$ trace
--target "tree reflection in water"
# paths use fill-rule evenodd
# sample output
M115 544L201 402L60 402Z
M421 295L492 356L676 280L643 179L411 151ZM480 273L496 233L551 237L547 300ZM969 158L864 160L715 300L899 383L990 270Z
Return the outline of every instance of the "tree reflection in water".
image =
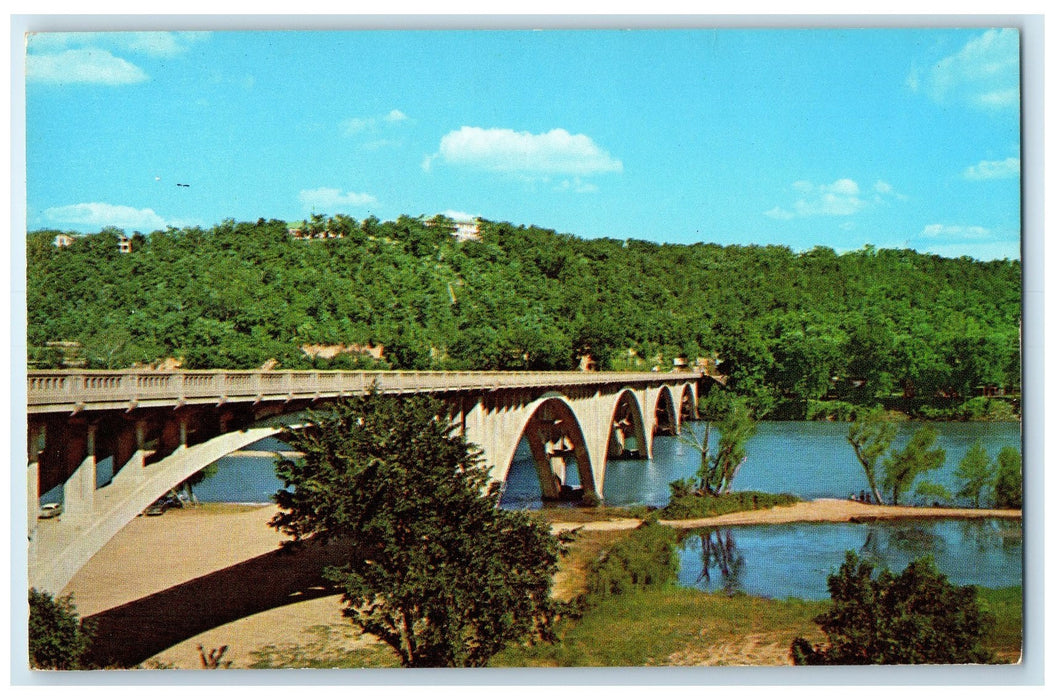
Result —
M699 532L700 544L701 572L697 579L697 583L705 582L710 583L712 568L720 578L723 592L730 595L742 592L742 578L745 562L743 555L738 551L731 531L705 530Z
M966 519L959 522L960 535L965 543L971 543L978 552L990 551L997 548L1008 550L1022 546L1022 521L989 519Z
M858 552L860 557L888 567L906 555L913 559L926 554L936 555L948 551L946 539L932 528L915 522L901 525L870 526L867 530L865 540Z

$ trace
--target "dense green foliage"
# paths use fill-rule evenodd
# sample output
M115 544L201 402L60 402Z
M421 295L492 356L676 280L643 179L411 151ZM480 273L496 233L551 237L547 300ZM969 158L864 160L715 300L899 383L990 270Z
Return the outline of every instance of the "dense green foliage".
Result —
M444 226L409 217L387 222L317 217L307 225L341 232L345 237L307 241L290 238L285 221L223 222L211 228L170 229L132 237L132 253L118 253L116 229L79 237L68 249L52 245L56 231L35 231L27 239L28 344L35 366L56 366L63 352L46 343L77 340L90 367L115 368L172 356L184 359L184 367L255 368L274 358L282 368L374 366L374 360L360 354L315 361L300 350L303 344L385 345L384 365L398 368L503 369L558 369L576 367L579 355L590 354L603 369L669 367L673 357L718 356L734 392L749 397L756 416L764 417L784 405L801 417L809 400L839 398L860 404L893 394L933 397L939 392L968 397L976 386L1019 384L1020 262L983 262L872 248L841 254L823 246L798 255L785 247L658 244L638 240L584 239L539 228L484 221L481 241L457 242Z
M1023 482L1021 453L1015 448L1008 446L1002 449L998 454L993 486L993 503L995 508L1015 508L1019 509L1023 507Z
M879 461L889 448L897 432L897 425L888 419L880 408L876 408L860 414L849 426L847 439L864 471L873 498L878 505L884 503L878 483L878 471Z
M30 666L35 669L56 670L75 670L84 668L83 661L90 646L93 630L90 624L80 619L71 595L55 598L49 593L30 588L28 597L29 609L28 637Z
M328 569L327 576L343 589L344 614L363 632L374 635L396 650L404 667L479 666L513 640L549 638L554 606L549 593L561 546L547 528L524 513L498 509L498 491L478 461L478 453L445 417L443 404L429 396L397 397L373 393L344 401L326 413L314 415L305 430L283 432L281 439L305 456L280 461L276 470L286 487L275 495L280 510L270 524L297 541L313 536L324 542L339 537L358 553L345 567Z
M911 436L903 449L894 451L883 461L883 477L882 484L890 495L890 500L893 505L898 505L902 496L910 491L917 478L926 473L940 468L945 463L945 449L933 447L938 437L937 432L933 427L925 424L917 429Z
M702 441L693 431L688 431L686 435L678 435L679 440L697 450L700 455L700 464L696 473L696 491L702 495L719 496L730 492L736 475L746 459L746 444L758 428L745 402L739 398L732 398L721 412L716 427L719 433L719 443L717 451L712 455L709 445L712 423L707 423Z
M958 497L964 498L976 508L981 507L983 499L990 487L995 475L994 466L980 440L976 440L967 451L956 468L955 475L961 486L957 493Z
M660 518L669 520L711 517L728 513L764 509L796 503L801 499L789 494L774 494L752 491L733 492L717 496L699 493L681 481L676 481L671 484L671 497L669 503L659 511Z
M609 597L628 593L632 591L661 587L676 581L679 563L677 548L677 535L673 529L653 522L645 522L628 537L619 541L590 565L587 574L584 604L592 604Z
M917 481L922 475L942 467L946 457L945 449L934 447L938 437L937 431L930 425L924 424L915 430L904 447L887 454L898 433L898 419L878 408L860 411L849 427L847 438L864 472L870 488L869 498L879 504L890 503L897 506L914 487L915 494L926 499L946 500L951 497L947 489L939 484L926 481Z
M861 560L852 552L848 552L839 571L827 579L833 607L815 619L827 636L827 645L818 647L801 638L794 639L791 649L795 664L819 665L988 663L994 656L982 643L993 623L992 616L980 608L976 587L952 585L935 567L930 557L914 561L897 576L886 570L873 578L873 565L866 560Z

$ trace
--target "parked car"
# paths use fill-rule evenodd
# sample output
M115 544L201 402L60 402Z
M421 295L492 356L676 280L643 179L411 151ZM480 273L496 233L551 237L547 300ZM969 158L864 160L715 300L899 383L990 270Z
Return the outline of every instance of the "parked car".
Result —
M48 503L42 505L38 513L38 519L51 519L60 516L63 512L63 506L59 503Z
M168 506L166 499L162 498L151 504L144 512L145 515L150 516L158 516L163 515Z

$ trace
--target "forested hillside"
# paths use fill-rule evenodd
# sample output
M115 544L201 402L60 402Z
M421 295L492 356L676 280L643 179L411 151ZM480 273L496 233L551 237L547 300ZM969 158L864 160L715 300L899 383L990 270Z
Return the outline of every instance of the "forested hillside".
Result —
M668 367L674 357L718 356L734 390L750 397L762 414L781 402L823 398L854 380L869 396L954 394L966 397L980 385L1018 385L1021 284L1019 261L981 262L870 248L840 255L825 247L798 254L785 247L657 244L638 240L586 240L533 227L483 221L480 241L456 241L446 221L405 217L393 222L316 217L307 226L344 236L321 240L293 240L284 221L224 222L208 230L191 228L132 235L132 252L118 252L119 230L79 236L65 249L53 245L57 230L34 231L27 238L28 343L31 363L36 367L60 366L61 353L48 342L77 341L90 368L119 368L176 356L186 368L255 368L274 358L282 368L381 366L422 369L571 369L587 353L604 369ZM347 353L332 360L313 359L300 350L303 344L384 345L384 361Z

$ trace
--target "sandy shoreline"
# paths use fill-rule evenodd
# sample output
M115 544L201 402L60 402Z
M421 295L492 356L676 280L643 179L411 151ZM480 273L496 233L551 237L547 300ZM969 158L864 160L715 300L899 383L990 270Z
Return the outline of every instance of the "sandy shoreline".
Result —
M125 638L113 648L128 646L128 633L138 634L136 647L150 652L149 658L178 668L199 669L198 643L207 650L226 645L234 668L246 667L255 660L251 653L269 644L310 644L328 630L332 632L348 628L340 614L339 595L321 579L321 568L349 555L345 552L306 551L294 558L278 552L282 536L266 524L277 510L276 505L209 507L170 511L160 517L139 517L117 534L74 578L62 593L73 593L79 614L96 619L107 636ZM877 506L842 500L823 499L765 510L734 513L716 517L665 523L680 528L801 522L843 522L898 518L1021 518L1021 511ZM641 522L634 519L616 519L583 523L552 523L555 531L583 528L590 530L631 529ZM339 635L349 648L362 643L355 636Z
M659 520L663 524L677 528L688 529L719 526L781 524L800 522L862 522L911 518L1021 518L1021 510L980 509L902 506L882 506L838 499L818 499L763 510L745 511L704 518L680 520ZM553 523L554 531L564 531L581 527L587 530L602 530L631 529L641 524L639 519L624 518L586 523L560 522Z

